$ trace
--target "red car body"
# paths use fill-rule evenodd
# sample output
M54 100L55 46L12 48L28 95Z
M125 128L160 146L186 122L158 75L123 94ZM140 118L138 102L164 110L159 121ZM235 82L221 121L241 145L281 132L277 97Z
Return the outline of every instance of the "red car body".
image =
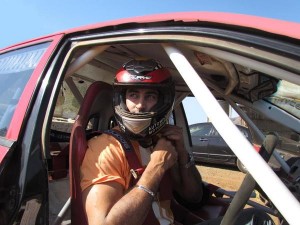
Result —
M185 35L195 40L181 40L180 44L189 42L190 46L197 42L194 47L218 46L218 42L204 42L213 36L217 40L227 42L233 46L238 44L243 47L243 51L250 51L242 55L249 60L259 60L251 50L256 49L267 52L264 54L277 55L287 60L286 68L280 60L274 62L273 58L268 61L266 56L262 54L263 62L272 66L278 68L286 72L281 78L287 77L289 81L293 81L298 86L300 82L300 24L296 23L252 16L224 13L202 12L184 12L131 18L101 23L60 32L20 43L0 50L0 80L1 78L1 57L23 50L32 46L38 46L43 43L47 43L43 53L31 73L13 109L11 119L0 138L0 198L5 200L0 205L0 224L19 224L31 212L32 216L30 221L34 224L49 224L48 177L49 169L45 152L48 148L51 119L54 113L55 103L59 93L59 88L68 70L71 59L64 61L71 56L73 45L80 49L78 43L89 44L90 49L105 39L107 45L117 45L114 41L107 38L128 37L131 33L142 39L138 41L132 39L120 42L139 44L143 41L150 45L159 41L166 43L167 39L148 39L147 32L152 32L151 35ZM293 214L287 211L283 212L283 217L293 224L300 214L300 204L288 194L289 198L284 200L293 206ZM290 129L299 134L299 117L286 117L288 121L298 121L288 123ZM244 157L234 150L238 157L249 166L252 175L263 183L251 165L256 162L247 163ZM220 44L218 50L228 51L228 55L238 53L241 48L228 49ZM223 31L240 32L240 39L223 33ZM34 204L39 205L39 211L34 211ZM164 33L164 30L173 29L170 33ZM276 41L280 41L281 45L276 47ZM197 39L202 37L204 45ZM261 108L267 114L268 109ZM269 41L265 46L264 39ZM186 28L186 34L181 28ZM273 173L266 169L267 173ZM205 30L198 31L197 28ZM88 49L83 50L89 53ZM192 34L199 32L202 34ZM113 68L113 64L109 65ZM289 73L293 75L285 75Z

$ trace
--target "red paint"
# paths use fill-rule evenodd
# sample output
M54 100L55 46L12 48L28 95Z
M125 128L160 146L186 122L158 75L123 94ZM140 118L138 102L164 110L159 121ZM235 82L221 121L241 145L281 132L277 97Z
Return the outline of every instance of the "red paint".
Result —
M0 163L1 163L4 157L8 151L9 149L6 147L0 145Z

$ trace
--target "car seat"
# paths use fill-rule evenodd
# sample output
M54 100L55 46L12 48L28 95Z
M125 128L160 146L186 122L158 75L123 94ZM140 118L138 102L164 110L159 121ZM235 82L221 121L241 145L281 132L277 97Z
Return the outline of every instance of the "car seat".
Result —
M91 84L86 93L72 129L70 141L70 154L69 161L70 165L69 169L70 177L71 209L71 221L72 225L88 225L87 220L82 200L82 193L80 185L80 168L86 152L87 147L86 132L87 128L93 130L103 130L109 128L109 123L113 115L112 102L112 86L104 82L97 81Z

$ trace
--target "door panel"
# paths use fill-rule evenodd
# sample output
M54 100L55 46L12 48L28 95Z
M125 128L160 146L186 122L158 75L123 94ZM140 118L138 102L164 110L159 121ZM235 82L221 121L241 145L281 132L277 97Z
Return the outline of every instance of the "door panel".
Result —
M43 154L41 146L41 122L45 117L45 107L43 107L42 100L37 97L43 90L42 84L46 72L47 64L63 35L55 35L43 39L39 39L31 42L27 42L23 45L17 45L12 48L7 48L6 52L2 51L0 57L0 80L1 90L5 90L6 93L0 94L0 127L0 145L5 147L0 147L0 195L5 197L4 201L1 201L0 208L0 220L2 224L18 224L27 217L30 218L30 224L46 224L48 206L47 202L48 196L48 184L46 163L43 159ZM45 82L45 86L49 86L49 82Z

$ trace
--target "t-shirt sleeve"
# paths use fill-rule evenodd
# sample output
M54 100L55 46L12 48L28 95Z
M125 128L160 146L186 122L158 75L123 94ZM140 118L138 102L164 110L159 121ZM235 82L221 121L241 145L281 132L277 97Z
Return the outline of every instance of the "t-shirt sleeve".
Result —
M103 134L99 136L92 138L88 143L88 148L85 155L81 168L81 189L83 190L90 186L90 185L103 183L113 181L120 183L124 187L125 191L128 188L130 179L129 166L121 146L117 140L111 136L106 134Z

